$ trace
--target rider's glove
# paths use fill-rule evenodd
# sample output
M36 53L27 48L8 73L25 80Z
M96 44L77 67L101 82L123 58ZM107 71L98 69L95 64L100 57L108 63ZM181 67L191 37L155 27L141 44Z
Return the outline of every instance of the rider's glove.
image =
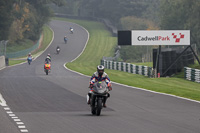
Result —
M93 84L90 84L89 88L92 89L93 88Z
M112 89L111 85L109 88L108 86L109 91L113 90Z
M109 91L113 90L112 89L111 83L109 81L108 86Z

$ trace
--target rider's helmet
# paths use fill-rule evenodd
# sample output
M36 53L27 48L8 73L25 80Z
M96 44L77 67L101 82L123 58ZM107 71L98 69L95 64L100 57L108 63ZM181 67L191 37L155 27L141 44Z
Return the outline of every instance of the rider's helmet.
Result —
M97 67L97 71L100 76L104 73L104 66L102 65L98 65Z
M47 54L47 58L51 58L50 54Z
M30 56L31 54L32 53L27 54Z

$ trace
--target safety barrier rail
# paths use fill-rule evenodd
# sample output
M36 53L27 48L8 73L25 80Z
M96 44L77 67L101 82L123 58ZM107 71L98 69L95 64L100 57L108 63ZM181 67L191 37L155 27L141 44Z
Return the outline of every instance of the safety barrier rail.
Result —
M195 82L200 83L200 70L199 69L195 69L187 67L184 67L184 77L187 81L188 80Z
M31 47L27 49L16 52L8 53L6 55L7 58L15 58L24 56L29 55L27 54L35 50L39 47L39 40L36 44Z
M101 66L102 64L105 68L109 69L118 70L134 74L138 74L150 77L152 77L152 68L147 66L137 65L136 65L129 63L121 62L109 61L105 60L101 60Z
M0 49L1 47L3 48L1 49L0 50L0 56L3 55L5 56L6 54L6 58L16 58L25 56L29 55L27 54L30 53L37 49L38 48L40 44L40 40L42 36L41 34L40 37L36 44L35 44L31 47L27 49L15 52L7 53L5 54L4 48L3 47L5 47L0 45Z

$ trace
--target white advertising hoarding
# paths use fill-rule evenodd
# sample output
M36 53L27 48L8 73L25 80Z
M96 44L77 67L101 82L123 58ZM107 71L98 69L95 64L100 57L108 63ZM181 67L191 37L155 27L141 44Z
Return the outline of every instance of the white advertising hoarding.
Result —
M132 45L190 45L190 30L153 30L149 31L145 30L132 30L132 35L131 40L132 38Z

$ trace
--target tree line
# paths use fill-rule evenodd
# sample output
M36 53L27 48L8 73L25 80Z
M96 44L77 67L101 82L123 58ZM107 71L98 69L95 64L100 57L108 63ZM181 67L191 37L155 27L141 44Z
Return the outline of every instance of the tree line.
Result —
M200 7L200 0L0 0L0 40L9 40L9 42L16 42L24 39L37 40L41 32L43 25L48 22L49 19L52 15L52 8L55 12L62 13L84 17L91 17L104 18L110 20L112 24L116 26L120 30L187 30L191 30L191 44L197 44L197 47L200 48ZM128 55L124 56L124 60L133 60L142 56L142 52L143 53L147 51L147 47L136 47L131 47L129 48L125 47L121 49L123 54L124 53L135 51L134 55L127 59ZM148 50L152 50L149 47Z
M49 7L48 4L53 3L59 6L64 5L64 1L62 0L1 0L0 3L0 40L9 40L10 45L11 44L15 44L19 41L23 40L24 39L29 39L33 41L37 40L39 37L41 33L43 25L48 22L49 18L52 16L52 12Z
M114 25L120 30L191 30L191 44L196 44L200 50L200 0L66 0L67 5L64 7L59 9L54 8L56 12L61 12L66 14L70 14L78 16L95 17L109 19L113 25ZM126 60L133 61L141 61L142 59L143 53L151 53L152 47L146 48L148 47L132 46L126 46L121 48L121 57L125 62Z

